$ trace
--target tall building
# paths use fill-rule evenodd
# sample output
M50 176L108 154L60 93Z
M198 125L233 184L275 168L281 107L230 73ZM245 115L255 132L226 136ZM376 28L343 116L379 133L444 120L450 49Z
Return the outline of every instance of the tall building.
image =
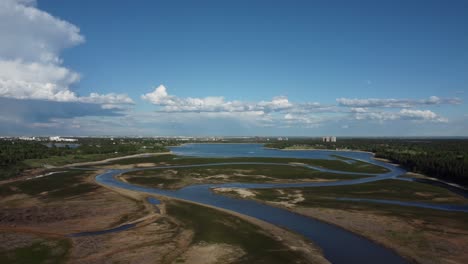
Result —
M322 137L322 141L325 142L336 142L336 137L334 136L324 136L326 137Z

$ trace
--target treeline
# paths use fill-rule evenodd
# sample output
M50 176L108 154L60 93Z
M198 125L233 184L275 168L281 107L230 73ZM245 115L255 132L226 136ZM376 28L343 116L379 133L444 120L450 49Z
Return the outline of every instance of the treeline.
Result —
M421 173L430 176L468 186L468 140L464 139L338 139L338 142L329 143L325 143L317 139L294 139L287 141L280 141L267 144L268 147L281 148L285 148L301 146L320 149L344 149L370 151L375 153L376 157L388 159L403 166L410 171Z
M24 160L29 159L36 159L45 158L53 154L51 150L45 145L37 142L15 141L0 141L0 166L3 167L18 163Z
M82 138L78 142L68 143L38 142L36 141L10 140L0 140L0 179L4 179L17 176L22 171L29 168L23 161L33 159L46 159L52 157L60 156L64 157L71 156L83 156L95 154L127 155L145 152L164 152L169 150L165 146L176 144L175 142L161 140L141 139L115 139L113 140L105 138Z

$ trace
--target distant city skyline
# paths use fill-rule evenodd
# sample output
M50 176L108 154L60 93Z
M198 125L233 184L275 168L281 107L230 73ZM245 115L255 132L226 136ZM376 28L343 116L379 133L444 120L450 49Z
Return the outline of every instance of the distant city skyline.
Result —
M338 136L468 136L468 109L467 105L468 75L468 1L262 1L109 1L73 0L65 1L43 0L1 0L0 5L0 136L88 136L108 135L175 136Z

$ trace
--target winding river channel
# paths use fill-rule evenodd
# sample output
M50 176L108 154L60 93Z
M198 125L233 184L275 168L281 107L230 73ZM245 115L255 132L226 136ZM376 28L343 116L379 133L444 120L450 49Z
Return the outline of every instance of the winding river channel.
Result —
M334 155L346 157L378 165L387 168L389 172L381 174L358 174L370 176L364 178L331 182L309 183L261 184L237 183L192 185L178 190L167 190L138 186L119 181L116 176L129 171L149 169L161 169L199 166L207 166L233 164L257 164L286 165L273 163L225 163L173 166L164 166L140 169L120 170L109 170L102 174L97 176L96 180L103 185L187 200L233 211L259 219L290 230L302 235L313 242L322 249L325 257L332 263L407 263L407 261L392 251L363 237L333 225L294 213L290 211L249 200L236 199L212 193L211 188L222 187L265 188L308 187L335 186L357 184L395 178L405 173L405 170L380 161L374 160L372 154L363 152L339 151L285 151L263 148L262 144L187 144L170 148L174 154L184 156L211 157L265 157L323 159L337 159ZM437 208L432 208L430 204L397 202L404 206L412 206L444 210L463 211L468 212L468 207L450 207L450 205L432 205ZM329 170L307 165L302 165L311 169L343 174L348 172ZM391 203L397 201L374 200L362 202L372 202ZM349 198L341 198L345 200Z

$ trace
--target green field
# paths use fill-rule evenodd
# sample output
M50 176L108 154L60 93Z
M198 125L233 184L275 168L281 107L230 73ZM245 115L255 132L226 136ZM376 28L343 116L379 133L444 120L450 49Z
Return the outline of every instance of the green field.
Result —
M74 163L85 162L104 160L106 159L118 157L124 155L122 154L109 153L107 154L74 154L63 156L54 156L42 159L30 159L23 161L27 166L35 168L39 167L43 167L45 165L57 166L61 166ZM126 155L138 154L133 152L124 154Z
M55 264L66 263L68 252L71 247L71 242L67 239L35 239L38 240L31 243L29 241L24 243L26 245L19 246L12 248L5 249L0 246L0 263L32 264Z
M213 243L223 243L240 247L247 253L237 263L309 263L302 256L277 240L268 235L256 226L243 220L220 211L206 207L182 202L171 201L167 203L167 212L172 216L178 219L188 228L192 229L195 233L192 244L200 242Z
M314 188L314 187L299 188L271 189L252 189L256 194L255 199L263 201L270 201L277 202L288 201L288 194L294 194L300 192L305 200L295 204L300 207L321 208L327 208L354 211L363 212L370 212L382 214L390 216L397 216L410 221L417 219L424 219L427 223L438 222L443 222L456 228L468 229L468 214L460 212L453 212L421 208L368 202L364 202L335 200L338 197L380 199L447 204L457 204L464 205L468 204L468 200L445 189L438 187L420 183L395 180L385 180L381 181L356 185L325 187ZM229 193L229 195L237 195L236 193Z
M89 176L89 172L78 170L70 170L65 172L61 172L51 175L34 179L21 181L0 185L0 197L16 194L26 194L32 196L44 194L45 199L53 199L57 200L75 196L90 192L96 190L99 186L89 183L83 182L86 177Z
M377 199L433 203L450 204L468 204L468 200L445 189L439 187L421 183L396 180L383 180L381 181L372 182L356 185L333 186L323 187L317 187L295 188L281 189L286 193L300 190L306 200L299 204L305 206L316 206L320 207L330 203L348 203L344 201L335 202L334 198L339 197ZM270 200L273 199L278 199L277 189L256 189L258 199Z
M199 167L164 169L154 169L128 173L124 176L127 181L131 183L147 186L169 188L179 188L190 184L203 183L238 182L257 183L274 182L322 180L346 180L367 177L362 175L336 174L317 171L299 166L277 165L264 165L247 164L243 165L226 165Z
M351 164L344 161L345 160L349 160L348 158L340 157L340 159L334 160L310 159L279 158L244 157L228 158L211 158L191 157L171 155L160 155L158 156L131 158L111 162L108 164L121 165L126 165L142 163L160 163L168 165L185 165L198 164L217 163L240 162L257 162L280 163L301 163L329 169L343 171L361 173L383 173L388 172L388 169L368 163L356 160Z

